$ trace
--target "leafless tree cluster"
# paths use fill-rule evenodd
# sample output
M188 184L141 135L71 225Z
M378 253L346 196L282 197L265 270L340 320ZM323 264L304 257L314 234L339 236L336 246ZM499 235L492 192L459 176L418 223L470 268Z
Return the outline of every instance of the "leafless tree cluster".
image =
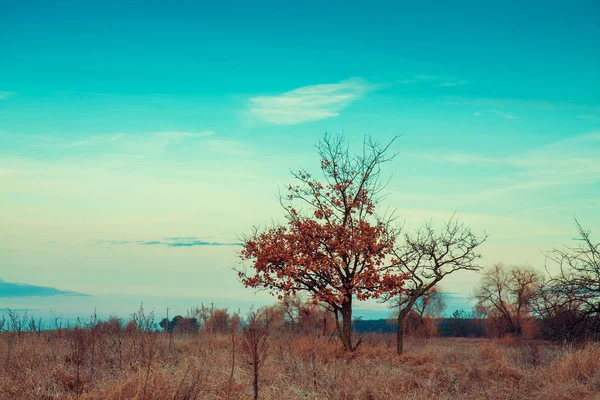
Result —
M559 249L554 249L547 254L548 263L547 270L553 265L558 267L558 272L553 274L549 272L550 277L541 288L535 306L536 311L543 321L541 328L546 336L552 339L574 341L587 339L600 340L600 243L594 243L591 237L591 231L585 229L576 220L577 234L575 244Z
M478 300L477 311L487 317L488 329L490 333L496 335L532 336L531 332L535 331L536 336L546 339L571 342L600 339L600 243L594 243L591 237L591 232L576 222L578 234L573 245L554 249L547 253L547 277L531 268L525 267L496 265L484 271L479 287L474 295ZM525 330L531 331L527 335Z
M313 334L323 336L330 336L336 328L333 314L326 304L322 303L316 303L308 298L298 295L293 296L284 296L275 306L265 307L260 310L265 316L270 332L275 334L279 332L299 334Z
M538 293L542 280L542 276L532 268L524 267L512 267L508 268L500 264L496 264L483 273L480 285L475 294L477 301L477 311L488 317L492 329L498 334L508 333L517 336L522 336L524 328L533 320L532 305Z

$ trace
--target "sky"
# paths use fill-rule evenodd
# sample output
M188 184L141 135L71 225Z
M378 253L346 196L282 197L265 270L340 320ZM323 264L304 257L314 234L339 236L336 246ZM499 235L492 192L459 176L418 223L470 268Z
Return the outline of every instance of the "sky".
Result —
M395 210L407 229L415 229L427 221L438 224L454 215L477 233L490 235L481 249L483 267L498 263L544 268L544 251L569 243L576 233L574 217L597 236L600 224L600 7L597 1L537 1L251 2L151 2L24 1L5 3L0 10L0 280L0 307L88 316L96 306L101 313L127 315L143 302L159 314L168 306L179 312L200 303L244 310L274 301L267 295L243 288L232 268L239 264L239 237L254 227L284 220L276 194L291 181L290 169L320 170L314 145L325 132L341 133L356 147L367 134L385 143L400 134L392 149L398 155L382 172L391 178L384 206ZM465 272L449 278L441 287L452 295L454 308L466 308L479 275ZM53 288L59 292L33 290L29 296L15 296L8 282ZM383 304L358 304L358 314L370 316L390 313Z

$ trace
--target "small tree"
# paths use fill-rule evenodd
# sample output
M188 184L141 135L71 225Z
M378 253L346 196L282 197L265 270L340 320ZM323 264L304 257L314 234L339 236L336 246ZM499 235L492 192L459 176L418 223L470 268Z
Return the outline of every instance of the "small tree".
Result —
M207 322L207 328L213 333L227 333L230 331L231 319L227 309L215 309L212 313Z
M416 314L422 319L426 317L440 317L443 313L446 306L443 297L442 293L437 287L433 287L429 290L415 302L414 306L414 310Z
M486 327L483 319L475 312L469 312L461 309L459 310L455 310L449 317L441 319L439 326L440 332L443 336L462 337L480 337L485 335Z
M333 333L331 328L335 328L335 323L333 319L333 315L324 304L317 304L313 301L299 296L284 296L276 306L281 314L282 322L287 331L294 332L301 332L305 334L317 333L323 336L330 335Z
M260 369L266 360L268 347L268 329L265 322L264 315L255 311L250 311L247 318L247 323L242 332L243 341L242 346L247 358L248 362L252 368L253 378L253 387L254 399L258 399L259 393L259 375Z
M501 333L507 332L519 336L523 334L523 328L527 321L532 320L532 304L542 281L540 274L531 268L521 267L504 268L500 263L484 271L479 288L476 291L475 296L478 301L477 307L478 311L489 317Z
M405 289L398 295L390 292L384 299L392 302L393 306L398 308L397 355L403 354L404 321L418 301L435 287L442 280L447 276L457 271L464 270L479 271L481 267L476 263L480 256L475 250L486 240L487 236L478 237L468 228L451 218L443 227L440 232L436 232L431 223L426 223L424 227L415 233L405 233L403 242L392 251L395 257L394 264L397 273L406 276Z
M327 134L317 145L321 161L323 180L316 179L303 168L293 175L299 184L288 186L288 195L280 199L287 221L287 225L275 226L262 232L257 229L250 235L243 238L242 260L252 260L252 272L238 271L244 285L248 287L265 289L281 298L301 292L308 292L315 302L324 302L330 306L335 316L337 331L346 350L353 351L356 347L352 340L352 306L354 298L361 300L379 297L385 293L398 293L402 288L403 275L394 273L383 265L393 249L397 231L391 226L392 218L378 216L375 212L383 186L379 179L381 165L394 157L386 154L393 141L384 146L365 140L362 153L352 156L342 136L333 137Z
M170 322L165 318L160 321L159 326L168 332L175 332L180 333L193 334L198 332L199 326L198 322L196 318L184 317L177 315Z
M412 309L407 316L404 326L405 332L416 336L428 338L437 334L438 332L435 319L443 314L445 308L445 304L442 297L442 292L435 287L433 287L416 301Z

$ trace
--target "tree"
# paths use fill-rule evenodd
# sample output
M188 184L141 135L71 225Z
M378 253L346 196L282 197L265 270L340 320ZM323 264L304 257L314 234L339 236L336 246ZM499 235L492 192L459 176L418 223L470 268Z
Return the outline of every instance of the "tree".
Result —
M461 310L455 310L447 320L448 322L448 326L451 336L456 337L465 337L468 335L468 331L469 323L471 319L470 315L464 310L460 309Z
M395 157L386 153L393 140L384 146L370 140L364 140L362 154L352 155L342 136L331 136L327 134L316 144L321 160L322 181L315 178L307 171L302 169L292 175L298 184L289 186L287 196L279 196L288 223L260 231L255 228L252 234L243 238L242 260L252 260L251 271L237 271L245 286L267 290L280 298L302 292L309 293L313 301L328 303L334 314L338 333L346 350L353 351L357 347L352 340L352 306L354 298L361 300L380 297L384 293L398 293L401 289L404 277L387 268L384 264L394 247L396 233L391 216L379 216L375 211L380 199L380 193L385 186L380 180L381 166Z
M434 286L429 290L415 302L414 307L414 312L422 319L426 317L438 317L442 315L446 306L443 297L442 292L438 288Z
M546 328L550 328L549 336L554 339L570 340L574 339L579 340L591 336L597 339L600 335L600 271L600 243L593 243L591 236L591 231L584 229L576 219L578 236L575 238L576 244L559 249L554 249L547 254L547 260L558 265L558 274L550 277L538 294L536 305L536 310L544 320Z
M507 332L518 336L522 336L524 324L531 319L532 304L542 282L541 274L531 268L523 267L517 267L505 268L502 264L497 264L483 273L479 288L476 290L475 297L478 301L477 306L478 311L489 317L496 326L503 333Z
M480 337L484 336L486 331L484 321L483 319L479 317L475 311L468 312L462 309L454 311L449 317L441 319L438 326L441 336L462 337Z
M403 242L393 250L394 260L394 267L397 273L407 277L404 290L398 295L390 293L385 296L385 301L392 301L393 306L398 308L397 351L399 356L403 351L404 321L417 302L433 289L437 284L447 276L459 270L479 271L481 267L476 263L480 256L475 250L487 239L485 235L481 237L474 234L470 229L459 223L453 217L444 224L440 232L436 232L431 223L426 223L424 227L414 233L405 233Z
M230 330L231 321L231 317L226 309L215 309L209 319L207 326L213 333L217 332L222 333L228 333Z
M423 337L428 338L437 335L438 331L436 322L436 318L442 316L445 306L442 296L442 292L434 286L416 301L412 309L406 317L404 321L404 333L418 337Z
M321 304L317 304L309 298L298 296L284 296L276 306L281 314L285 328L292 332L301 332L305 334L314 333L318 333L324 336L332 334L331 329L336 326L333 320L333 314L327 310L326 305Z
M248 362L252 368L253 380L253 391L255 400L259 398L259 372L267 357L268 353L268 328L264 320L264 314L254 311L250 311L247 318L247 323L242 332L243 341L242 346Z
M548 340L572 342L583 341L589 337L591 332L595 331L589 322L594 322L587 319L584 310L584 304L573 293L565 292L554 280L550 279L542 284L539 289L532 304L532 308L537 318L539 318L539 325L540 333L542 338Z
M171 322L166 318L164 318L159 322L159 326L165 331L170 332L172 329Z

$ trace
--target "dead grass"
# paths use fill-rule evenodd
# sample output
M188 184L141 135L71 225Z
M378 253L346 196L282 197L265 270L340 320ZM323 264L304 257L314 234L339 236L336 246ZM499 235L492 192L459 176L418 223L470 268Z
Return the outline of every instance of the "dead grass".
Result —
M538 342L518 342L484 339L408 339L405 356L395 357L393 337L384 335L367 335L357 352L350 354L341 352L340 345L318 337L281 335L269 338L268 355L260 373L260 398L269 399L521 399L600 399L600 346L592 344L583 348L561 347ZM95 336L93 368L89 343L82 340L77 347L72 334L65 332L60 336L47 331L43 335L25 334L17 341L1 336L0 399L193 399L252 398L252 369L243 354L237 354L232 375L232 343L230 335L201 334L194 336L176 336L170 346L168 335L131 333L119 337L112 333L103 333ZM78 381L77 363L83 353ZM237 346L235 351L242 352L242 346Z

